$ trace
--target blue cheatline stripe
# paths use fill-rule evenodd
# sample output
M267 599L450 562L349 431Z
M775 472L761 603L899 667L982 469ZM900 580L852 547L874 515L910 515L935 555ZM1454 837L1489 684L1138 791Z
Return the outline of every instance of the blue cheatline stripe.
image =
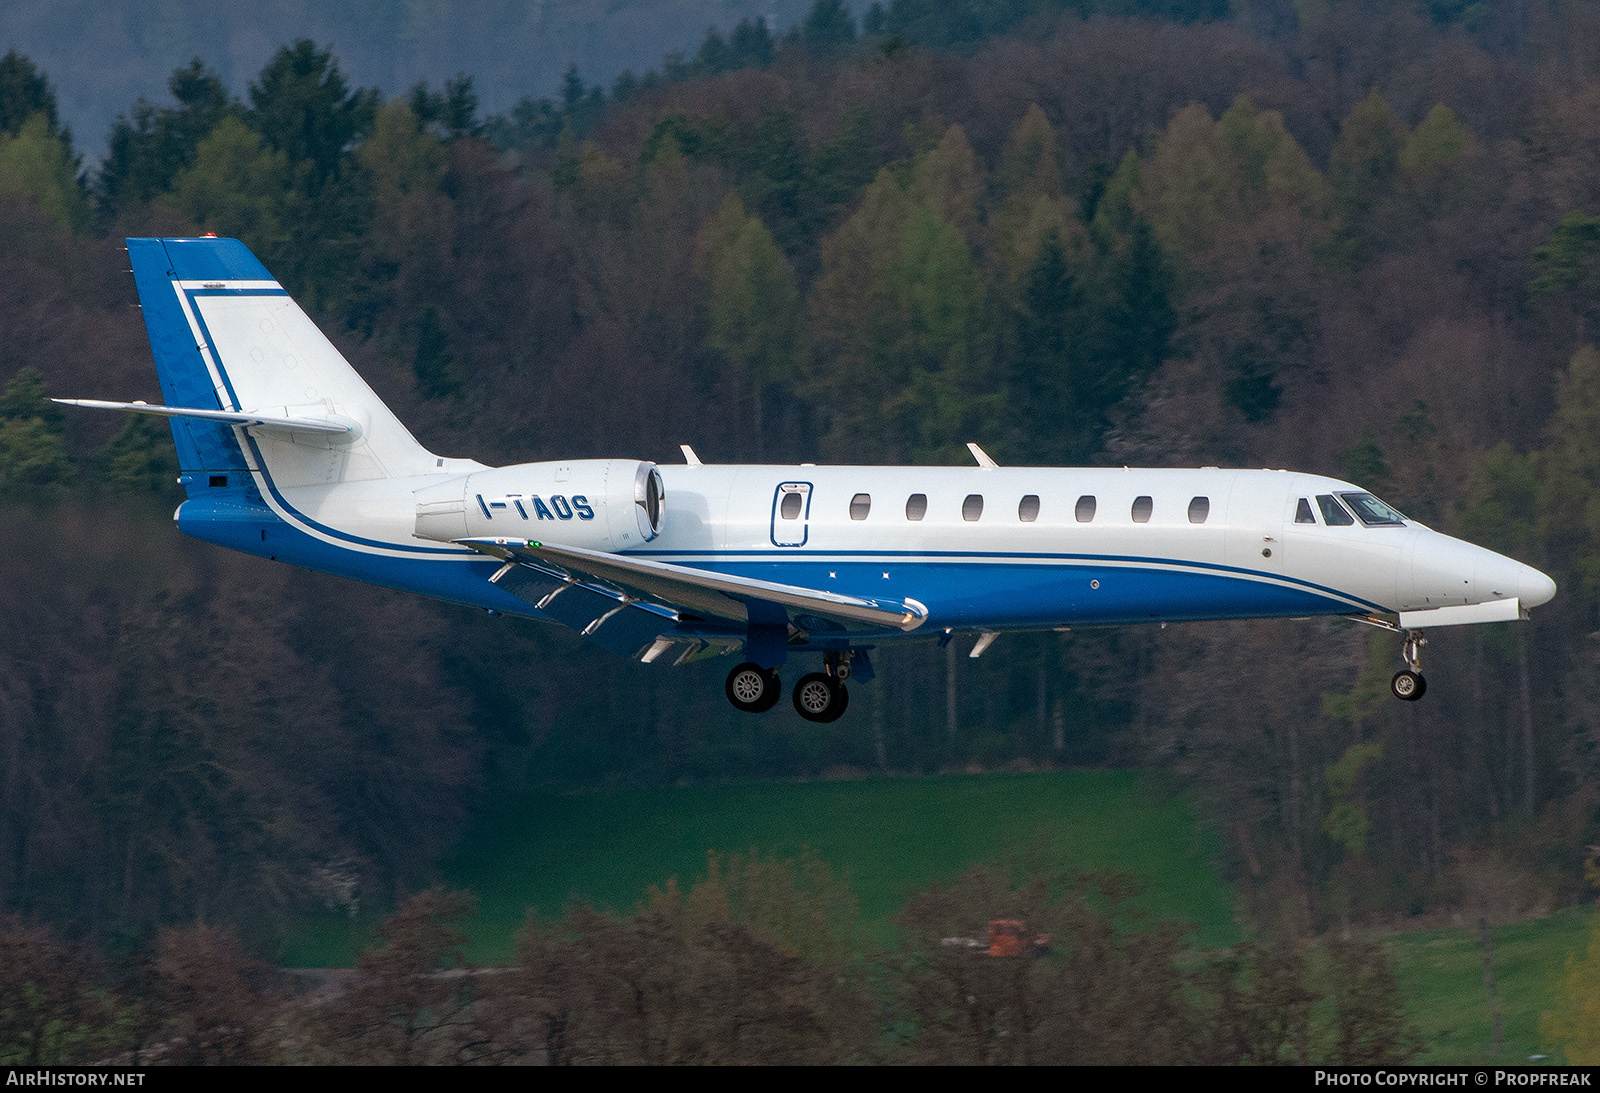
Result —
M908 635L894 630L834 632L822 621L796 617L812 634L811 645L899 640L934 636L942 625L1022 630L1058 625L1111 625L1147 622L1346 614L1346 605L1313 593L1232 576L1177 570L1043 566L996 567L951 562L926 566L915 573L916 591L934 611L933 626ZM187 503L180 512L180 527L188 534L228 547L370 583L535 618L551 617L487 579L501 563L486 558L442 568L431 558L385 556L314 538L296 525L286 524L261 502L216 496ZM746 565L771 570L823 569L829 563ZM845 584L856 589L867 585L868 570ZM661 633L676 632L662 619ZM1101 587L1092 590L1090 577L1098 578ZM688 630L704 626L689 619Z
M425 547L366 538L320 523L299 510L286 499L273 480L255 438L246 435L246 439L261 476L271 495L281 507L308 526L329 536L357 546L395 551L430 557L470 558L478 553L468 548L444 547Z
M724 551L658 550L627 551L628 555L661 558L709 558L718 564L749 560L787 558L806 561L824 558L891 560L911 562L933 559L993 559L993 564L1006 565L1029 559L1077 563L1113 563L1161 566L1174 566L1239 575L1252 580L1273 583L1282 582L1381 611L1390 610L1379 604L1340 590L1283 574L1207 562L1150 556L1041 552L974 551L831 550L818 548L810 551L753 549Z
M201 496L185 502L178 511L178 527L189 536L239 551L354 580L467 605L535 618L548 618L488 579L503 564L488 557L443 567L433 559L385 556L321 540L284 521L263 503L234 497Z
M966 560L924 561L903 567L894 580L880 579L884 562L786 560L767 562L748 560L715 564L716 571L861 595L910 595L928 605L933 626L982 626L1025 629L1053 626L1238 618L1293 617L1351 613L1350 602L1308 589L1235 575L1175 567L1145 567L1087 563L976 564Z

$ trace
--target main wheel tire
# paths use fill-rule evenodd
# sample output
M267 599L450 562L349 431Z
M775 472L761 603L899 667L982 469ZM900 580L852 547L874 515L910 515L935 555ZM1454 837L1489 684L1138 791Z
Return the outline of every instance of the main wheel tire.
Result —
M812 722L827 723L837 720L844 712L848 704L848 695L845 688L828 675L821 673L812 673L804 676L796 683L792 696L795 709L804 718Z
M781 682L775 669L764 669L752 662L745 662L731 670L725 682L725 693L729 701L736 709L750 713L761 713L771 709L781 697Z
M1425 678L1420 673L1407 669L1403 669L1395 674L1391 682L1391 691L1396 698L1406 701L1416 701L1422 698L1426 690Z

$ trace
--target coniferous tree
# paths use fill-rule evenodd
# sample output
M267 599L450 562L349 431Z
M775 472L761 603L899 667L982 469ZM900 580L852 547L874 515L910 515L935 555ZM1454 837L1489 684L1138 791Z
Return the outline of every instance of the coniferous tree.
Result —
M1059 231L1051 228L1039 244L1035 261L1024 277L1015 313L1013 377L1011 386L1014 396L1010 409L1016 416L1018 458L1028 462L1080 462L1098 448L1099 437L1094 432L1093 412L1076 385L1083 380L1083 332L1078 323L1082 306L1076 280L1071 273Z
M101 221L109 222L125 209L151 201L169 189L178 173L194 165L199 143L208 136L223 117L236 109L219 77L197 57L187 66L175 70L167 85L178 105L174 108L157 108L142 100L135 104L130 116L120 116L113 125L107 156L96 178L95 191Z
M43 375L34 367L19 370L9 381L0 395L0 490L15 496L37 496L39 490L69 482L73 476L73 468L62 433L63 419L61 408L48 400Z
M856 26L854 18L841 0L816 0L800 26L800 37L809 53L818 57L827 57L835 54L854 43L856 36Z
M292 166L308 165L308 184L315 190L343 173L346 154L370 131L379 97L373 89L352 92L330 50L319 50L310 39L301 39L278 50L247 91L250 104L245 119L269 148L282 152Z
M16 135L29 118L37 114L44 116L46 132L52 137L58 136L58 111L56 95L47 78L30 59L10 49L0 61L0 132Z

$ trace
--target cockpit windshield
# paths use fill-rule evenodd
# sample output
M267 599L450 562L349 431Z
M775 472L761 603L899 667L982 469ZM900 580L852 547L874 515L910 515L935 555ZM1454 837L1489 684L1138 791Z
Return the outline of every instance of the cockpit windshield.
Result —
M1363 492L1346 492L1338 495L1366 526L1404 526L1405 519L1399 512L1369 493Z
M1315 496L1326 526L1351 526L1356 522L1332 494Z

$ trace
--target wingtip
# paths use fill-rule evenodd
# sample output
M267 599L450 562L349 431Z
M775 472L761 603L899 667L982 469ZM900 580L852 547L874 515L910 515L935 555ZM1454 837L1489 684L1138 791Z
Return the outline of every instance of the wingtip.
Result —
M967 442L966 446L980 467L986 469L994 469L998 467L997 462L991 457L975 442Z

